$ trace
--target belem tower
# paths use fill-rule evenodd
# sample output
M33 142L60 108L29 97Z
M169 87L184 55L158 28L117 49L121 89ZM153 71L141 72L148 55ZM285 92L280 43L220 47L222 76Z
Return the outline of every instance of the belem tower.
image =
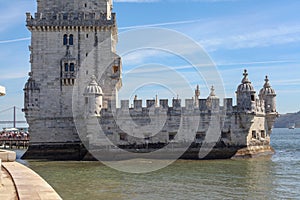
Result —
M278 114L276 110L276 93L271 87L267 76L263 86L258 95L249 79L245 69L241 82L236 91L236 99L237 105L233 105L233 98L225 98L221 107L220 101L212 86L210 95L206 98L200 98L200 89L197 85L193 99L186 99L183 107L181 99L173 99L170 104L167 99L160 99L147 100L144 108L142 100L135 98L131 107L129 100L122 100L120 108L116 107L118 92L122 86L122 69L121 58L116 54L117 34L116 14L112 12L112 0L37 0L37 12L33 15L27 13L26 25L31 33L30 57L31 69L24 91L25 95L24 110L31 136L30 147L23 157L27 159L41 159L74 160L90 159L92 157L87 149L92 150L105 146L107 156L110 156L109 146L113 146L133 152L150 152L172 143L172 151L168 151L167 156L184 144L189 144L188 149L180 158L198 159L198 152L202 145L213 143L211 150L203 158L216 158L249 157L260 154L271 154L273 150L270 145L270 136L274 122ZM151 134L151 127L146 131L142 128L150 124L153 117L160 119L165 114L165 123L155 135ZM137 125L132 132L137 132L143 136L136 137L130 132L131 121ZM216 130L213 134L218 136L216 141L209 141L211 130ZM125 123L129 129L128 133L122 127ZM101 129L101 136L97 138L98 129ZM117 122L116 115L120 119L121 123Z

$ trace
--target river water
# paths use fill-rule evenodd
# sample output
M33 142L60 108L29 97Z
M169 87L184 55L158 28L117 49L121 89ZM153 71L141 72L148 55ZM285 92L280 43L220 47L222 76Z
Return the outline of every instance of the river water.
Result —
M156 200L163 199L181 200L192 199L300 199L300 129L289 130L287 129L275 129L272 135L272 145L277 153L270 158L260 158L240 160L228 160L194 161L180 160L167 167L157 171L145 174L130 174L117 171L106 166L98 162L60 162L22 161L29 167L39 174L60 194L63 199L78 200L84 199L99 200L103 199L107 200L114 199L152 199Z

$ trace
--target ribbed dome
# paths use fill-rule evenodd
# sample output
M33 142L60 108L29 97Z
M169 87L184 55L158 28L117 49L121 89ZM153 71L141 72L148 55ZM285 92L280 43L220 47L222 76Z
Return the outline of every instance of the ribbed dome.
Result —
M244 70L244 77L242 81L242 84L239 85L237 89L237 92L255 92L254 88L248 78L248 75L247 70Z
M92 79L90 83L85 89L84 94L86 95L95 94L102 95L103 93L101 88L98 84L96 80L96 78L97 77L93 76L90 78Z
M34 80L31 78L30 77L25 85L24 91L25 90L38 90L39 88L35 81L36 80Z
M266 76L265 81L264 87L260 90L260 94L259 94L260 96L269 95L276 95L275 91L272 87L271 89L271 86L269 82L268 76Z

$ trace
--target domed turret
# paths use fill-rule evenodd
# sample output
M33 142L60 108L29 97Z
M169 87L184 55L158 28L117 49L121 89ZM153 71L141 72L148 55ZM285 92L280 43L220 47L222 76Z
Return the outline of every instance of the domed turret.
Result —
M39 102L40 94L39 96L40 90L39 86L36 82L32 77L32 73L29 73L30 78L27 81L23 90L24 92L24 110L26 111L31 110L35 110L39 108Z
M29 91L30 90L34 90L38 89L36 82L33 80L31 79L33 78L29 78L25 85L24 90Z
M33 81L32 74L33 73L29 73L29 77L30 76L25 85L24 90L25 91L39 90L39 88L36 82L35 81L34 79Z
M267 95L276 95L275 91L272 87L271 89L271 86L269 82L268 76L266 76L265 81L265 83L263 87L260 91L260 92L259 96L262 97L266 96Z
M256 92L254 88L248 78L248 75L247 70L244 70L244 77L242 80L242 82L238 87L236 92L237 96L237 102L238 110L248 112L255 112L256 108Z
M210 95L208 97L206 103L207 101L207 107L210 109L217 109L219 106L219 97L216 96L214 86L212 86L211 89Z
M86 112L89 116L93 116L100 117L100 113L102 108L103 98L103 93L101 88L98 84L95 76L93 76L91 77L91 81L89 84L85 89L84 94L85 98Z
M255 92L254 87L253 87L251 82L249 81L248 76L247 70L245 68L244 73L244 79L243 77L242 82L238 87L237 92Z
M94 76L92 76L91 79L92 79L88 86L85 89L85 90L84 94L87 95L103 95L102 89L98 84L96 81L96 77Z
M266 76L265 81L265 83L263 87L260 91L259 96L260 100L263 100L265 103L265 109L267 113L274 112L276 112L276 95L275 91L271 86L269 82L268 76Z

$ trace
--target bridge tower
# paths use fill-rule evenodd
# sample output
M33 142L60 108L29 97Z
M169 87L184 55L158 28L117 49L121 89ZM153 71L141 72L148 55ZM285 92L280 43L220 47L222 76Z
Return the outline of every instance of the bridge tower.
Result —
M65 159L79 159L83 154L82 145L74 124L72 109L72 93L80 72L85 75L84 79L88 82L92 76L95 76L103 91L103 105L107 105L107 101L115 101L118 90L122 87L121 74L121 58L116 54L117 32L116 15L112 11L113 5L111 0L91 0L87 1L77 0L37 0L37 11L34 15L27 13L26 26L31 33L30 58L31 68L28 81L25 86L24 91L25 97L24 110L26 119L29 125L29 131L31 135L31 141L29 149L23 158ZM88 58L89 60L89 69L82 67ZM105 45L98 49L97 47L105 41ZM102 69L106 69L103 73Z

